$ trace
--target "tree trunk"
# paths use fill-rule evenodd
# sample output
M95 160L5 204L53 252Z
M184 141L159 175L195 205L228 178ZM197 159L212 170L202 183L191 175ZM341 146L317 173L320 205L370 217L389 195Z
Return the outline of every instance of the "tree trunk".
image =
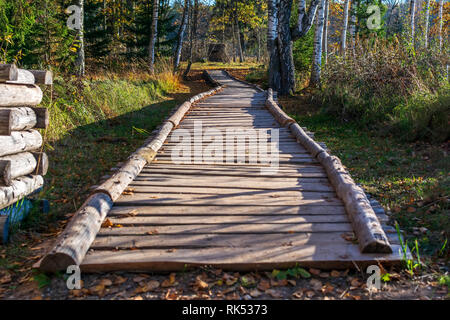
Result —
M430 8L430 0L426 0L426 5L425 3L426 8L425 15L425 33L424 37L425 43L425 48L428 48L428 44L429 40L428 38L429 30L429 26Z
M239 25L237 9L237 4L236 0L234 2L234 21L236 37L236 42L237 46L236 47L238 57L239 55L239 60L241 63L244 62L244 58L242 49L240 33L240 29Z
M85 62L84 41L84 0L77 0L77 4L80 8L80 30L78 30L78 34L77 37L79 42L78 44L79 46L77 50L77 56L75 62L76 69L75 71L77 76L82 77L84 77L85 73Z
M352 0L351 5L351 10L350 25L349 27L350 31L351 43L353 48L355 47L356 43L356 25L357 19L356 12L358 5L357 0Z
M269 87L273 88L274 90L278 91L281 86L281 76L279 67L280 63L278 52L278 31L277 33L278 25L278 9L277 0L268 0L268 23L267 40L267 44L268 52L270 60L269 65Z
M313 62L311 73L310 81L309 85L312 87L320 87L321 66L322 54L322 40L324 25L324 21L325 1L327 0L322 0L319 6L318 13L316 19L316 26L314 39Z
M153 5L152 24L151 28L150 41L148 51L148 56L150 72L152 74L154 74L155 51L155 48L157 36L158 17L159 7L159 0L153 0Z
M182 50L185 31L188 20L189 0L185 0L183 14L181 23L180 28L178 33L178 37L177 46L175 51L174 72L176 72L179 66L181 58L181 54Z
M278 15L278 47L280 59L281 83L281 88L278 90L281 95L285 95L292 94L295 89L295 71L293 59L292 44L292 39L290 27L290 21L292 6L292 0L281 0Z
M442 31L443 27L443 8L444 0L442 0L440 1L439 10L439 49L440 53L442 51L443 41Z
M187 68L183 74L183 78L186 79L190 71L192 64L193 60L193 56L194 38L196 34L197 24L198 4L198 0L194 0L194 4L193 6L191 2L189 6L191 10L187 11L190 12L189 25L189 55Z
M414 48L415 40L415 12L416 0L410 0L410 24L411 38L411 42Z
M324 60L324 64L327 64L328 52L328 29L329 9L329 1L331 0L326 0L324 15L324 20L323 39L323 44Z
M344 11L343 10L344 15L343 20L343 26L341 36L341 53L344 57L345 56L346 46L346 37L348 25L348 21L349 7L350 0L345 0Z
M292 5L292 0L268 0L268 49L270 57L269 72L269 86L282 95L291 94L295 89L295 70L292 51L292 41L299 39L304 36L308 32L312 25L320 0L312 0L307 13L303 14L303 18L298 20L299 25L291 29L290 24Z

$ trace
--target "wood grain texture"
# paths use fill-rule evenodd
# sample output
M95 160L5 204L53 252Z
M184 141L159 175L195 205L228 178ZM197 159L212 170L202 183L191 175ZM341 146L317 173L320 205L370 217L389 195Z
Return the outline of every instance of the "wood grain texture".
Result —
M42 176L37 175L35 176L26 176L17 178L13 180L10 186L0 186L0 210L16 202L26 196L34 192L43 186L44 181Z
M41 134L35 130L27 130L25 131L14 131L8 136L0 136L0 146L3 146L0 150L0 156L10 155L23 152L36 150L41 147L43 142Z
M42 100L43 94L41 90L38 86L31 84L26 85L24 84L12 84L0 83L0 107L12 107L31 106L35 106L39 104Z

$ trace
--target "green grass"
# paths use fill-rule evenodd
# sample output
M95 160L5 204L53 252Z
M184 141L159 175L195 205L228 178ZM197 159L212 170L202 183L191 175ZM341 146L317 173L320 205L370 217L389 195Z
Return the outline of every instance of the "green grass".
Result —
M387 209L391 210L394 218L406 232L406 239L412 242L417 238L422 252L429 254L437 254L450 234L449 206L448 201L450 192L450 162L444 146L423 142L407 143L395 136L388 135L383 138L374 132L362 128L352 123L340 122L331 116L323 114L308 114L310 115L293 116L300 124L315 133L315 141L324 141L333 154L337 155L349 170L356 182L361 184L367 192L373 195Z

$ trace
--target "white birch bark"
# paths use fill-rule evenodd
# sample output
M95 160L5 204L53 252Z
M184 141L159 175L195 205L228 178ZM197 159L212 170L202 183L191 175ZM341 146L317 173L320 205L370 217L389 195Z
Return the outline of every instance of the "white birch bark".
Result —
M415 39L415 12L416 0L410 0L410 23L411 41L411 42L414 47Z
M322 0L320 2L316 19L316 26L314 39L313 62L310 81L310 86L315 87L319 87L320 85L321 68L322 52L322 35L323 37L325 2L327 0Z
M443 8L444 0L442 0L440 1L439 10L439 51L441 52L443 44L443 38L442 34L443 24Z
M341 52L343 56L345 56L346 46L346 37L348 25L349 6L350 0L345 0L344 8L343 15L344 13L343 22L343 26L341 36Z
M428 48L429 36L429 26L430 8L430 0L426 0L426 5L425 3L426 8L425 15L425 33L424 37L425 43L425 48Z
M152 74L154 74L155 51L155 48L157 36L158 17L159 9L159 0L153 0L153 6L152 23L148 53L149 65L151 75Z

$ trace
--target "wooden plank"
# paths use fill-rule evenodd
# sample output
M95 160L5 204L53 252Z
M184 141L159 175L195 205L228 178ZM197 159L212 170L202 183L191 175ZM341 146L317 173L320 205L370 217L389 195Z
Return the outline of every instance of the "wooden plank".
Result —
M386 266L393 263L400 263L402 259L400 246L393 245L393 254L361 254L357 245L350 244L346 245L329 243L330 244L307 245L296 247L268 247L263 250L259 247L255 248L223 248L219 251L215 248L199 249L156 250L97 251L89 252L81 266L82 272L113 271L123 270L132 271L144 270L149 271L169 271L184 270L189 267L208 265L226 270L247 271L262 270L285 269L296 266L341 269L354 268L355 263L361 267L372 264L376 261L380 261Z
M174 175L169 176L152 174L149 176L142 177L138 175L133 182L134 185L151 186L180 186L203 187L209 187L238 188L262 190L267 190L295 188L300 191L325 191L330 192L334 190L326 178L318 178L314 181L306 178L277 178L275 175L273 178L257 177L253 177L250 179L244 179L240 180L233 177L225 176L215 177L191 178L187 179L183 174L178 176Z
M236 197L228 196L211 196L181 195L183 194L175 195L171 194L164 197L150 194L145 195L141 194L132 194L134 195L123 196L116 201L116 205L138 206L149 205L230 205L236 205L240 206L245 205L263 206L270 205L279 205L281 201L285 206L301 206L305 205L332 206L342 205L342 202L338 199L333 197L321 199L282 199L269 197L262 199L254 195L250 196L240 196Z
M283 200L296 198L312 200L313 199L321 199L333 197L337 197L334 191L319 192L317 191L298 191L298 188L284 188L274 189L269 191L267 190L244 188L234 189L235 188L212 187L172 186L164 186L166 187L157 186L139 185L132 183L127 190L133 190L128 192L133 192L132 198L159 197L170 197L176 195L213 195L220 196L224 198L250 196L263 200L267 198L279 198L281 202ZM130 196L128 193L123 196Z
M191 170L179 168L180 169L168 169L153 167L150 169L146 169L141 172L140 176L145 176L148 174L172 174L186 175L203 176L229 176L252 177L271 177L274 175L267 175L263 173L259 170L255 172L255 171L248 172L235 170L204 170L198 169ZM287 178L291 177L314 178L327 178L326 174L323 172L278 172L276 177L283 177Z
M147 206L139 205L128 206L124 203L118 203L110 210L109 216L124 215L128 216L133 214L138 215L183 215L194 214L207 216L219 214L226 215L257 215L255 216L276 214L289 215L315 215L346 214L345 209L342 205L310 205L306 204L301 206L293 205L283 205L279 203L274 205L209 205L205 204L195 205L149 205Z
M314 223L292 224L276 224L272 223L250 224L242 223L240 224L224 224L182 225L147 226L126 227L114 228L103 228L99 231L99 235L126 235L130 236L135 235L150 235L155 233L160 234L215 234L219 233L246 234L263 234L284 233L288 234L310 232L354 232L350 223Z
M242 234L238 235L232 234L182 234L158 235L160 234L137 236L98 236L90 248L97 250L137 249L151 249L212 248L234 248L257 247L264 243L270 243L274 247L281 247L285 246L292 247L296 247L314 244L341 243L345 245L349 243L342 238L346 233L335 232L325 233L267 234L262 235L248 234ZM389 235L390 242L394 244L399 244L399 238L395 235Z
M177 218L174 216L135 216L129 217L129 216L110 218L110 221L114 224L119 224L125 226L141 226L174 225L185 225L228 224L288 224L321 223L349 223L348 217L343 214L331 214L329 215L309 215L303 216L283 215L261 216L233 215L218 215L206 217L201 215L196 216L192 215L184 215Z

